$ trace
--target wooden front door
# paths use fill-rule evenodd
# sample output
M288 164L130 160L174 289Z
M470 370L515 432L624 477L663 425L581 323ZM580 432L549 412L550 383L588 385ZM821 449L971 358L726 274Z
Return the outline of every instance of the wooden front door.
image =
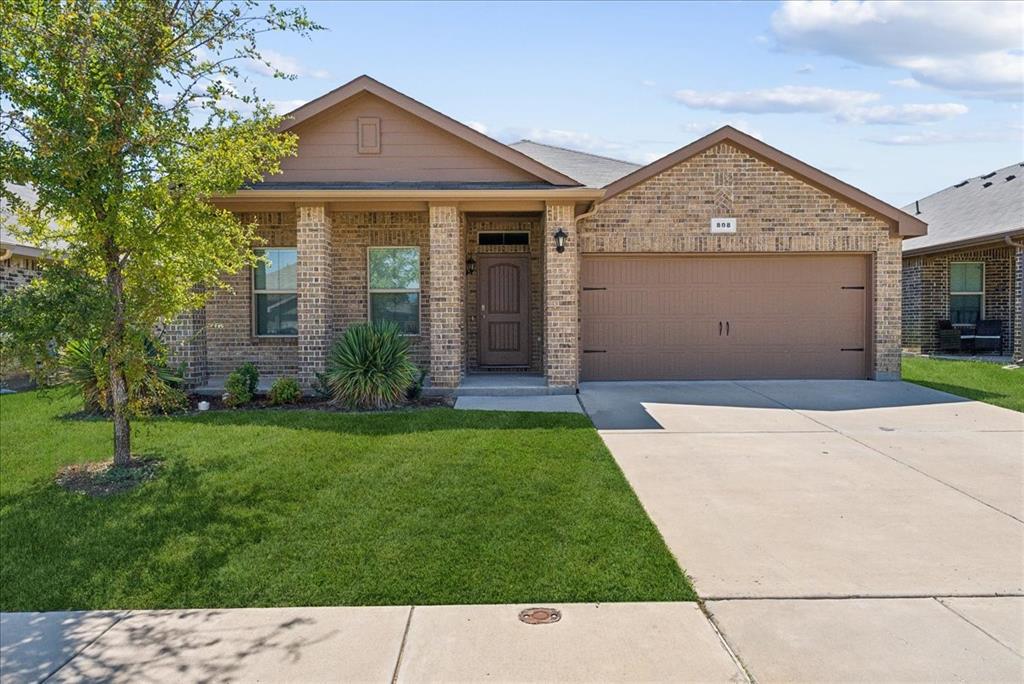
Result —
M477 267L479 319L479 364L490 366L527 366L529 362L529 276L530 260L528 255L479 255Z

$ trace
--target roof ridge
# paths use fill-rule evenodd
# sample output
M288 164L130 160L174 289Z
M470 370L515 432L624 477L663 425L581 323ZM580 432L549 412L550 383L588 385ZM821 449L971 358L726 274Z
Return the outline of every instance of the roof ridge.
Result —
M643 166L642 164L612 157L582 151L571 148L534 141L527 138L524 138L509 145L512 146L522 143L528 143L583 155L639 167Z

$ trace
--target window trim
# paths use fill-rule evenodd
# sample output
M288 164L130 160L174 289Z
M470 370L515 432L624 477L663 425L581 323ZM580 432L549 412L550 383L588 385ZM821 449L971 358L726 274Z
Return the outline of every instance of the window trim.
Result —
M980 296L979 320L985 320L985 307L986 303L985 290L986 265L984 261L950 261L949 266L947 280L947 314L952 320L952 297L961 295L974 296ZM952 287L952 274L954 265L971 265L976 264L981 266L981 291L954 291ZM953 327L968 327L973 324L961 323L955 323Z
M298 299L298 281L294 290L256 289L255 276L258 268L253 265L250 269L250 284L251 334L254 338L265 339L298 339L298 332L294 334L258 334L257 309L257 294L295 294ZM289 246L262 247L254 249L254 253L263 252L270 250L294 250L296 254L296 266L298 262L298 253L297 246Z
M367 290L366 313L367 322L372 324L372 294L377 293L383 294L414 293L418 294L417 305L417 333L400 333L406 337L420 337L422 333L422 304L423 300L422 291L423 278L422 251L421 247L417 245L373 245L366 248L366 280ZM371 287L370 255L372 250L397 250L399 249L412 249L416 250L419 274L418 281L420 287L413 289L375 288Z

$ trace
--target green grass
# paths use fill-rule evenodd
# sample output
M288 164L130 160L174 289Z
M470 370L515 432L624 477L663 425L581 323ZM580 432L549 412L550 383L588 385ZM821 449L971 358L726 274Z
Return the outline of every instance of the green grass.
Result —
M79 404L53 395L26 393L0 397L0 611L71 609L674 600L694 600L691 587L588 420L579 415L465 412L443 409L356 415L293 410L220 412L136 422L134 452L166 460L161 476L137 489L101 500L67 492L52 482L62 464L105 459L110 450L110 423L66 418Z
M939 390L1018 411L1024 412L1024 368L1004 369L998 364L979 361L965 361L915 357L904 357L902 367L904 380Z

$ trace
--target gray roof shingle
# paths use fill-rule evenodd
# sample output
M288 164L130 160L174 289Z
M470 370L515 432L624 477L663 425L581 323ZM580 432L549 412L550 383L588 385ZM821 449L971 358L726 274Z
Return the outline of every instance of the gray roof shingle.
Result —
M904 252L927 249L1004 234L1018 230L1024 231L1024 161L1003 168L993 172L973 177L903 207L904 211L928 223L928 235L906 240L902 243Z
M580 182L586 187L601 188L638 169L641 165L629 162L526 140L522 140L509 146L545 165Z

